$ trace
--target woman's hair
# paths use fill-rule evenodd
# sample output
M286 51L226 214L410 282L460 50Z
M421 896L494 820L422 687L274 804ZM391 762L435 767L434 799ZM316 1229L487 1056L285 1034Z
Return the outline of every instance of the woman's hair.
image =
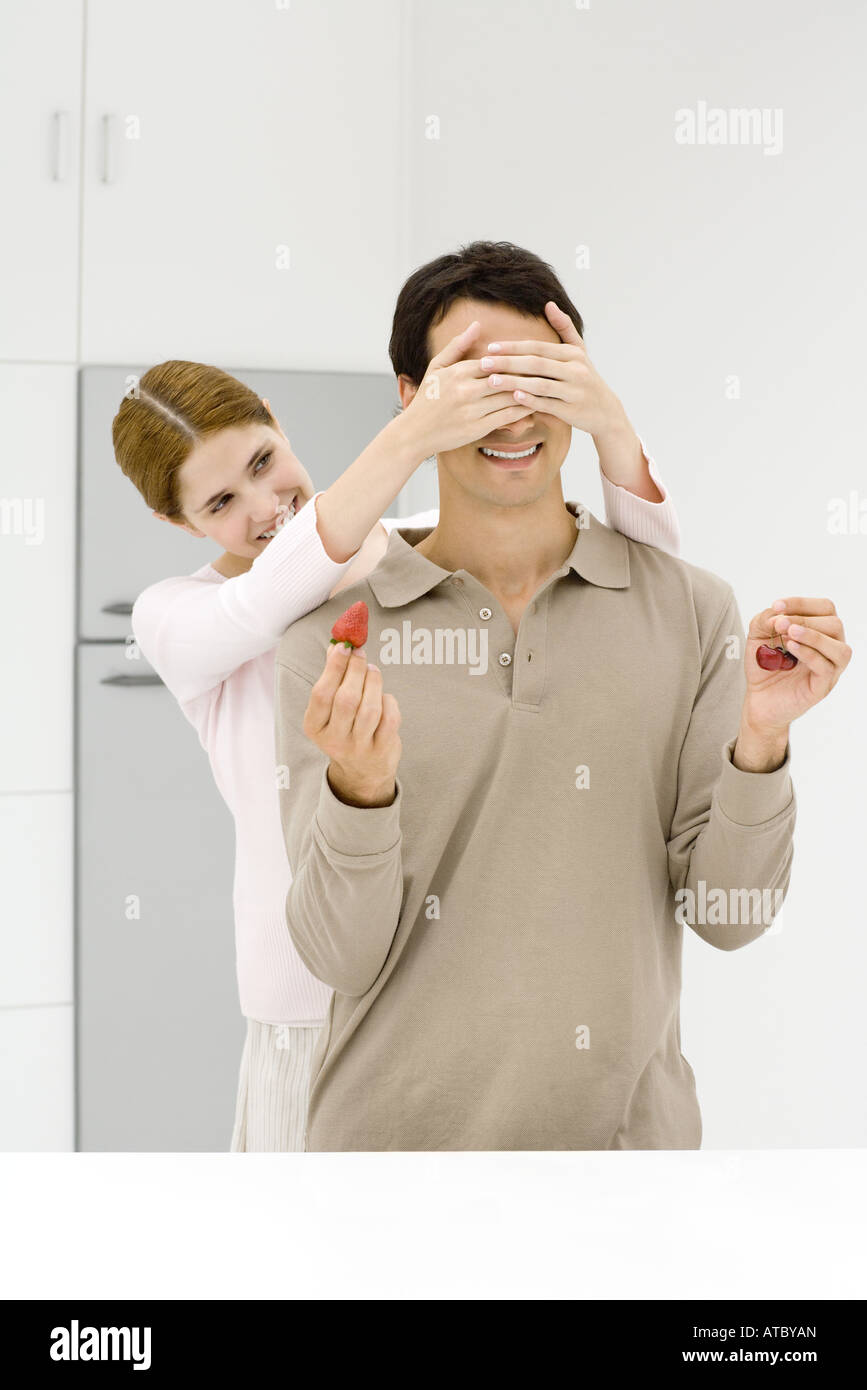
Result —
M509 242L475 241L454 253L443 255L416 270L405 282L398 296L388 351L396 375L406 374L417 386L421 383L430 361L428 330L441 322L454 300L470 299L507 305L525 314L545 318L545 304L551 299L571 318L579 334L584 337L583 321L552 267L533 253Z
M179 472L186 458L199 442L225 428L261 424L277 428L277 423L256 392L217 367L189 361L169 360L149 368L122 401L111 428L116 462L142 495L149 508L174 519L184 520L179 493Z

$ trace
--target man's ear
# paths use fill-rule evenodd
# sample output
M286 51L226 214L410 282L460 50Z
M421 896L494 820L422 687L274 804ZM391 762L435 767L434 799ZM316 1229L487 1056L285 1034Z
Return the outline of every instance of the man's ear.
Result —
M405 374L400 374L397 379L401 403L404 409L411 403L418 389L418 385L410 378Z
M181 519L170 517L152 510L152 516L158 519L169 522L174 525L180 527L196 538L200 538L205 536L204 532L193 527L188 523Z

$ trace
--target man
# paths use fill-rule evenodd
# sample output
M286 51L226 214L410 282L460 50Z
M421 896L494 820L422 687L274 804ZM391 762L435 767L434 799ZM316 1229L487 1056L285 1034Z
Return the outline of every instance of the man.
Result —
M479 319L488 353L473 368L497 374L534 413L478 442L439 454L440 523L432 530L395 530L375 571L288 629L277 650L277 755L290 783L281 793L284 839L295 876L286 901L287 928L307 967L335 990L312 1070L306 1149L315 1150L698 1148L702 1130L694 1074L680 1050L679 1003L683 919L711 945L731 950L757 938L771 922L742 907L772 893L775 911L789 884L795 816L788 737L790 723L827 694L852 655L830 600L796 598L755 616L746 640L732 589L720 577L606 528L579 504L563 500L560 473L574 426L591 432L601 449L632 449L635 438L620 404L587 360L577 323L554 308L570 301L551 270L532 254L504 243L476 243L414 272L398 298L390 349L403 404L436 385L425 376L428 360L469 319ZM331 625L358 599L370 608L369 646L383 670L340 645L327 650ZM794 669L765 671L755 663L759 643L775 642L791 623Z

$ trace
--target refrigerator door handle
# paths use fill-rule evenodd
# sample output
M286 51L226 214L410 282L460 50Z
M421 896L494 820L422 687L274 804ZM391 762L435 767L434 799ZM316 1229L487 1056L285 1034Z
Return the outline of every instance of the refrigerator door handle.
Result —
M112 685L129 686L164 685L162 679L156 674L144 673L146 674L129 674L115 675L101 679L100 683Z

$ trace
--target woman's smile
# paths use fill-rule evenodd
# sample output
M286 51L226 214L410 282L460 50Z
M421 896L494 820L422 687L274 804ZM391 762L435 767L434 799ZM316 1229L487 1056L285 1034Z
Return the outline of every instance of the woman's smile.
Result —
M253 543L259 542L264 543L273 538L283 525L294 517L299 507L300 494L296 494L288 505L283 504L280 515L266 527L264 531L254 537Z

